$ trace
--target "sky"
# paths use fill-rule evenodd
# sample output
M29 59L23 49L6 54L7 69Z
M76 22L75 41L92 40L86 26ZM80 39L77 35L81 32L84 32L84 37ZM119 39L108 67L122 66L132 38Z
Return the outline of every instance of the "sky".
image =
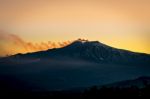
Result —
M90 40L95 41L97 40L101 42L117 48L125 49L137 52L150 53L150 9L150 0L0 0L0 49L1 47L0 53L0 57L8 54L23 53L42 50L55 47L55 46L60 47L70 43L72 41L81 38Z

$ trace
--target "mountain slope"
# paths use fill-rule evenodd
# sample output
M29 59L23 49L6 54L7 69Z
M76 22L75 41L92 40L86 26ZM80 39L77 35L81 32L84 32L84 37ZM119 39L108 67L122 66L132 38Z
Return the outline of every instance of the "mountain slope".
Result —
M150 55L148 54L141 53L137 53L125 50L119 49L114 48L101 43L97 41L86 41L78 40L65 47L56 49L52 49L45 51L38 52L25 54L20 54L12 56L14 58L35 58L39 59L44 58L61 59L76 59L80 60L91 61L100 63L123 64L132 65L130 64L143 65L150 65Z
M144 76L142 77L140 77L132 80L128 80L117 82L111 84L105 85L103 86L109 87L113 87L126 88L130 87L135 86L139 88L142 88L150 84L150 77Z

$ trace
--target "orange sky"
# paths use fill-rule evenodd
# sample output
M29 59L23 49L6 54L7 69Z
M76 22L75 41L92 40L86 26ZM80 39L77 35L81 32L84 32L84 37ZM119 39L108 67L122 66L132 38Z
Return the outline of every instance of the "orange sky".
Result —
M36 43L40 44L42 42L46 42L50 41L54 42L71 41L79 38L83 38L91 40L99 40L99 41L114 47L126 49L138 52L150 53L149 41L150 35L150 0L0 0L0 30L7 32L8 34L12 34L16 35L27 42ZM12 40L7 39L6 41L4 38L0 40L0 46L4 51L0 51L0 55L7 52L12 53L12 49L17 48L12 45L8 47L8 46L4 45ZM15 50L16 53L21 51ZM2 32L0 35L5 35Z

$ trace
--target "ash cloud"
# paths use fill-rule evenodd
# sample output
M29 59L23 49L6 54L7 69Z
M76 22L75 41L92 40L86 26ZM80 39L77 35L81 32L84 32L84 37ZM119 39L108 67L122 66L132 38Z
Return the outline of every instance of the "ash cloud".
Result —
M20 37L17 35L9 33L2 31L0 31L0 46L1 50L0 52L0 56L13 55L11 54L21 53L34 52L39 51L46 50L54 48L58 48L63 47L71 43L73 41L57 42L52 42L52 41L37 43L29 42L24 40Z

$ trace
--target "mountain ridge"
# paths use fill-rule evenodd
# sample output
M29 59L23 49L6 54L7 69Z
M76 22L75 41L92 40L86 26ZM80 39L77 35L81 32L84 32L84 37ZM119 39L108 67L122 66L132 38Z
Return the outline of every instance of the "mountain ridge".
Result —
M104 63L125 64L150 64L150 56L149 54L133 52L128 50L120 49L109 46L98 41L93 41L81 40L77 40L71 43L71 44L61 48L58 48L50 49L46 51L41 51L32 53L22 54L17 54L9 57L16 57L14 58L18 57L37 58L46 58L63 59L79 59L88 61L92 61L100 63Z
M114 87L123 88L127 88L135 86L141 88L145 87L145 86L150 84L150 76L143 76L133 79L123 81L115 82L110 84L104 85L102 86L109 87Z

